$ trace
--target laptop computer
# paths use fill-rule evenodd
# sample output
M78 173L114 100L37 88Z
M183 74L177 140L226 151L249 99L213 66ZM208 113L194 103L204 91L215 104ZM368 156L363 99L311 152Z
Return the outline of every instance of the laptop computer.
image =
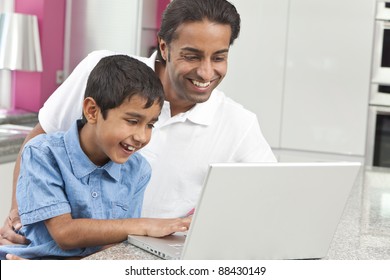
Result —
M318 259L326 256L352 187L360 169L361 164L357 162L327 162L301 163L229 163L211 164L188 233L178 233L162 238L128 235L128 242L165 259L309 259Z

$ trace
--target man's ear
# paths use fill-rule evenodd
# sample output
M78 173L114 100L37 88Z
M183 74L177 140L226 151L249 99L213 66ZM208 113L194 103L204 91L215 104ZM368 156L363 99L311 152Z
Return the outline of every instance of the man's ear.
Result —
M168 51L166 42L160 37L158 37L158 42L159 42L158 46L160 49L161 55L164 61L167 61L168 55Z
M92 97L88 97L84 99L83 106L83 112L86 119L88 123L96 123L98 116L100 112L100 109L96 103L96 102Z

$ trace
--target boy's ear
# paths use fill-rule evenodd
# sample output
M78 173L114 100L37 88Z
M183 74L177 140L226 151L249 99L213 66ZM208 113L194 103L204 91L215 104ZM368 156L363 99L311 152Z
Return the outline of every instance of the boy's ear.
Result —
M100 112L100 109L96 103L96 101L91 97L86 97L88 98L84 99L83 106L83 112L86 119L88 123L96 123L98 116Z

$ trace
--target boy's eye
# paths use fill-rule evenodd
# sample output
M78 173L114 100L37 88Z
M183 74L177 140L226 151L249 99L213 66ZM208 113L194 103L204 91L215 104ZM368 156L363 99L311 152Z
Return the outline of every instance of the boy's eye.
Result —
M138 122L138 120L131 119L126 121L130 124L136 125Z
M155 127L153 123L149 123L151 124L148 124L148 128L153 129Z

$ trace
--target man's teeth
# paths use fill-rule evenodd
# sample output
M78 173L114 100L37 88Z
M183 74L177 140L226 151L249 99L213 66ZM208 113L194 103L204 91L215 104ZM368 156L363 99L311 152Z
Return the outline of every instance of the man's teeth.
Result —
M198 81L194 80L192 80L192 83L198 87L208 87L210 85L210 81L205 83L202 83Z

